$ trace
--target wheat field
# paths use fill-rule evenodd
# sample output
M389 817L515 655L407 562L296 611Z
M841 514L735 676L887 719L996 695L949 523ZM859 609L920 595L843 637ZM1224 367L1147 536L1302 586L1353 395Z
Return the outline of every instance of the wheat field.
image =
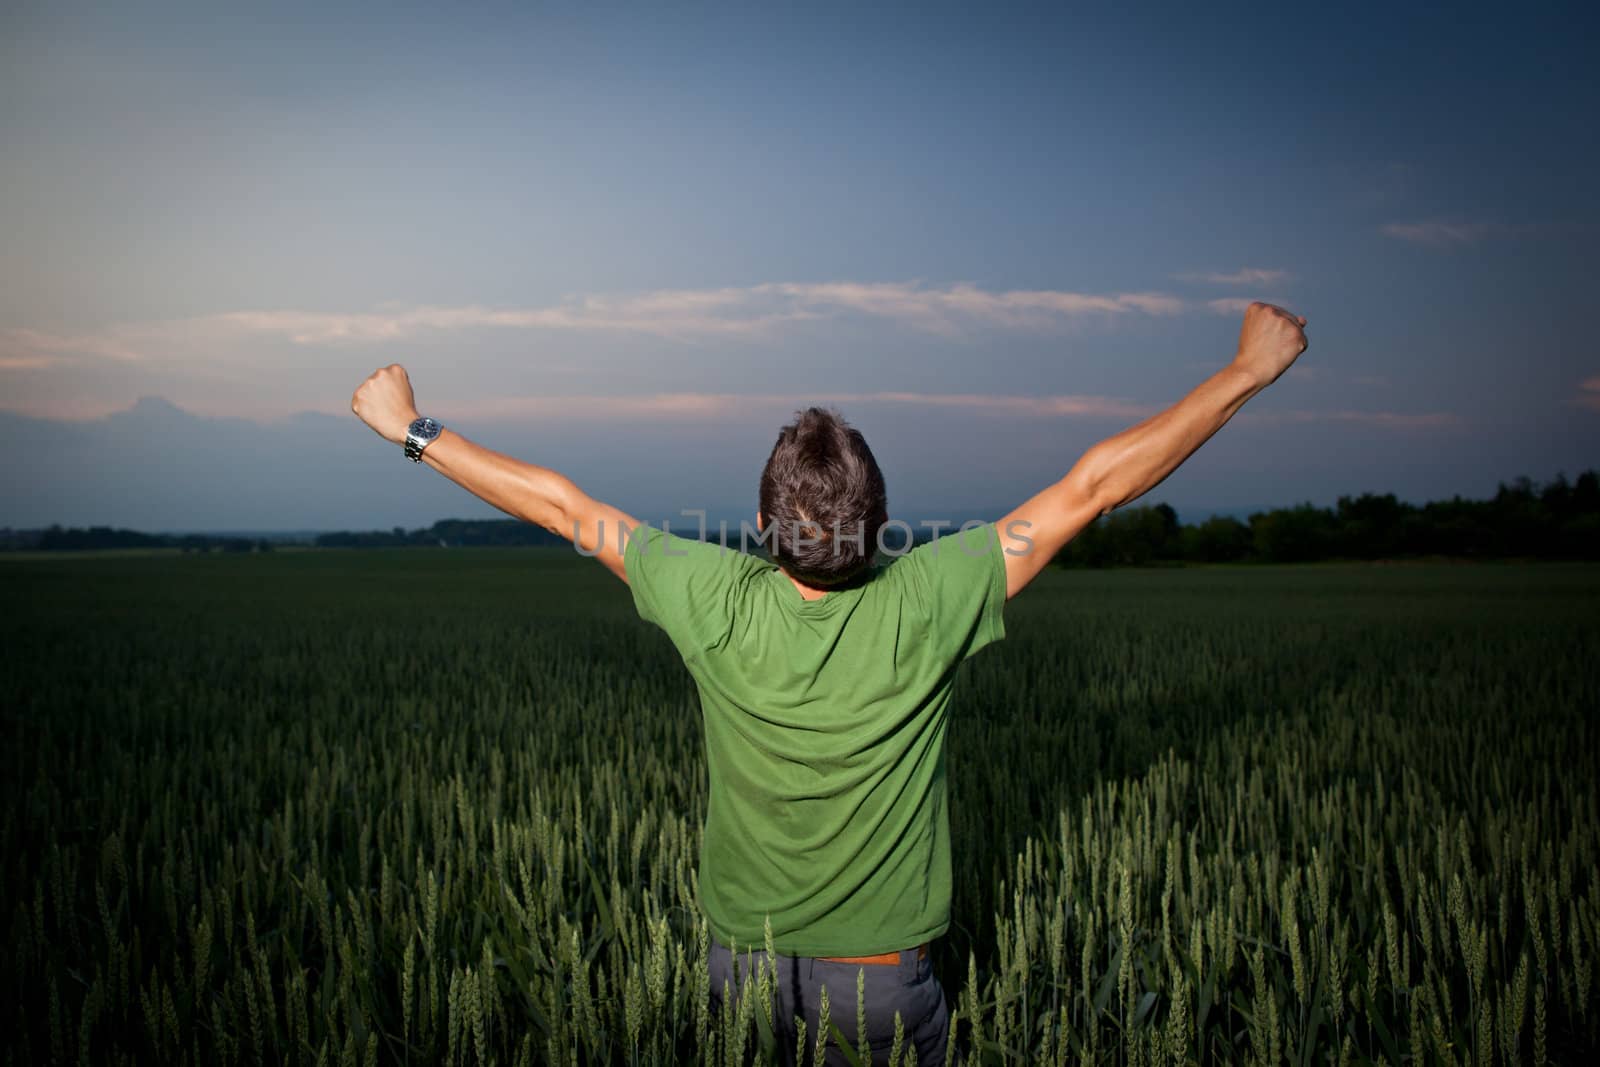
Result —
M314 1064L737 1063L820 1058L827 1043L863 1058L832 1025L791 1051L774 1048L765 974L750 975L741 1011L711 1017L695 874L706 785L694 688L663 634L635 618L626 589L594 564L560 550L414 550L0 561L15 616L0 655L5 714L3 856L7 1063ZM952 1041L967 1063L1584 1063L1600 1052L1595 962L1600 953L1599 567L1555 564L1421 564L1050 572L1007 608L1008 639L971 660L958 684L948 746L956 877L953 925L933 956L956 1018ZM863 1005L842 997L830 1016L853 1018Z

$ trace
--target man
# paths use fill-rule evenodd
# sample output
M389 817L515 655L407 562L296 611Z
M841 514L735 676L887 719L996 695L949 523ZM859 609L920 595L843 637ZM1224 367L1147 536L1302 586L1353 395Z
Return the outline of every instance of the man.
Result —
M888 519L883 477L864 439L833 413L812 408L782 430L761 479L758 524L772 561L645 527L550 470L494 452L418 416L407 374L398 364L378 370L355 391L351 409L377 432L499 509L569 538L629 584L640 615L665 629L697 684L702 701L710 788L701 862L700 899L712 934L711 986L716 1005L757 967L776 973L779 1048L794 1050L793 1017L804 1017L812 1041L818 1036L820 990L827 988L833 1022L856 1048L856 981L864 981L868 1044L875 1060L887 1057L897 1014L920 1065L944 1063L949 1035L949 1008L928 963L927 944L948 928L951 878L943 747L948 703L957 665L1004 634L1002 610L1085 525L1158 485L1253 396L1278 378L1306 348L1305 319L1260 302L1247 309L1235 358L1174 406L1090 448L1064 476L999 521L946 536L884 561L875 550Z

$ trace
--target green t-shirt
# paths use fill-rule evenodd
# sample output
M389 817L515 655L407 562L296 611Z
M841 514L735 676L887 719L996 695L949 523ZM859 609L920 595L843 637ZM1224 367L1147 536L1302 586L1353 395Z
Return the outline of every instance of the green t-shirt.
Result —
M989 523L947 535L877 563L869 580L808 602L774 564L738 550L641 526L627 542L623 560L639 615L664 629L683 658L701 694L710 789L698 883L712 934L727 945L761 945L769 915L777 951L796 956L868 955L914 946L944 933L949 924L951 875L944 746L948 707L957 667L965 658L1004 635L1005 567L997 529Z

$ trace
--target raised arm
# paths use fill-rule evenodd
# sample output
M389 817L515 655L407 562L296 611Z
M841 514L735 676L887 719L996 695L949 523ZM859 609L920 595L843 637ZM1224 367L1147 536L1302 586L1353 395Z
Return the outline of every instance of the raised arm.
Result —
M1238 351L1233 361L1171 407L1089 448L1066 476L1011 512L998 524L1006 550L1007 596L1015 596L1044 569L1066 544L1097 517L1133 501L1155 487L1190 456L1256 394L1276 380L1306 348L1305 319L1272 305L1254 302L1245 313Z
M572 541L626 582L623 560L621 528L633 529L639 522L618 509L592 499L562 474L480 446L448 427L422 452L422 461L479 498L514 517L535 524ZM412 387L404 367L393 363L372 373L357 389L352 398L352 411L376 432L394 444L403 445L410 423L418 417Z

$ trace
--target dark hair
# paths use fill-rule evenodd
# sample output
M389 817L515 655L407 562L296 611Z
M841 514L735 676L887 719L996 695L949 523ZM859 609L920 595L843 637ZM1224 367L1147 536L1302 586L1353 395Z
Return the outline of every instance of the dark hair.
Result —
M863 436L834 411L811 406L781 430L760 479L759 498L764 536L770 531L769 550L773 559L794 577L812 586L831 586L844 583L867 570L876 551L879 532L888 519L884 477Z

